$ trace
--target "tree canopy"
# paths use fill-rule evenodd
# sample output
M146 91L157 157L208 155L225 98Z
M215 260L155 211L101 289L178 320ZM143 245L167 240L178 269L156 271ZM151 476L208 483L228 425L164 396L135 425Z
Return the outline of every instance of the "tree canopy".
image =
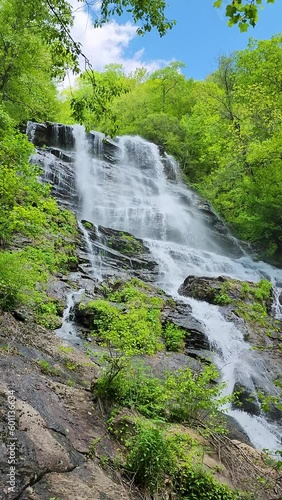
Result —
M264 2L261 0L234 0L226 6L226 16L228 19L228 25L231 26L238 24L241 32L247 31L249 26L250 25L254 27L258 21L259 15L259 7ZM220 8L222 5L222 0L215 0L213 5L217 8ZM266 4L275 3L275 0L266 0Z

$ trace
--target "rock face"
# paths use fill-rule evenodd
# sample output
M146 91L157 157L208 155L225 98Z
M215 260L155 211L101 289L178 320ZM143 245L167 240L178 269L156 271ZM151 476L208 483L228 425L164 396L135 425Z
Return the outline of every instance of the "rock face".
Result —
M98 374L98 367L87 356L76 350L60 350L61 341L45 329L29 322L18 322L9 314L0 316L0 359L1 367L0 394L1 407L0 418L1 439L0 450L0 477L1 499L14 500L18 498L29 500L50 500L50 498L89 500L104 498L113 499L117 498L126 499L131 498L125 487L120 484L115 476L110 477L99 465L99 457L115 455L115 443L107 434L106 423L98 407L93 403L89 389L91 382ZM11 453L11 443L8 422L8 414L12 404L16 412L15 427L17 470L16 483L14 491L8 491L9 458ZM88 458L88 453L94 441L98 442L92 458ZM3 348L9 342L10 350L6 352ZM13 391L13 399L8 400L9 391ZM40 362L45 359L45 364Z
M187 304L179 302L176 302L176 307L163 312L163 317L166 322L171 322L187 332L185 339L186 352L189 356L190 351L194 352L194 350L199 351L206 350L208 351L210 347L208 339L205 334L204 328L202 324L196 319L192 316L191 311L191 307Z
M236 409L243 410L252 415L256 415L257 416L261 414L261 410L260 405L256 397L248 390L243 385L238 382L236 382L233 390L233 394L235 394L235 399L233 400L232 407Z
M87 221L81 221L88 234L90 240L93 253L97 256L103 258L103 269L104 275L112 275L125 277L125 273L129 276L134 276L139 277L147 281L154 281L158 272L158 265L152 258L149 250L141 239L136 238L128 232L120 231L110 228L106 228L99 225L96 229L93 224ZM82 265L88 256L84 253L79 256ZM82 249L85 251L85 247Z
M38 123L35 127L33 122L28 122L27 127L27 132L30 137L34 145L38 147L49 146L64 146L65 149L69 148L70 149L74 147L74 141L72 131L72 127L60 124L48 122L44 123Z
M199 300L203 300L209 303L214 304L218 304L218 297L222 290L222 285L227 282L227 278L222 276L215 278L188 276L178 290L179 294L188 297L192 297Z

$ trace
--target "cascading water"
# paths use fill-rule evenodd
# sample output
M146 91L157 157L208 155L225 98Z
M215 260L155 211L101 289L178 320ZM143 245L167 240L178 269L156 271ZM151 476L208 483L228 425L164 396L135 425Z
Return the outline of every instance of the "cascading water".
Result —
M75 163L75 173L77 190L79 197L78 218L88 220L94 224L129 232L138 238L142 238L159 265L157 284L170 294L179 298L177 291L180 285L188 275L205 276L215 276L224 275L242 280L257 281L266 276L276 286L274 310L277 319L282 317L281 305L279 299L281 291L282 271L261 262L255 262L245 252L238 241L232 237L216 217L207 216L207 210L201 199L181 181L176 162L168 156L161 157L157 146L137 137L119 137L112 145L114 152L109 155L102 154L105 140L103 134L86 135L83 126L73 126L73 134L76 154ZM244 386L248 386L251 392L258 387L270 388L273 394L276 390L260 355L250 349L249 345L244 341L243 334L234 324L225 320L221 314L218 307L191 299L180 297L191 305L194 317L202 322L214 353L214 359L220 370L222 377L227 383L226 392L232 393L236 381L244 380ZM279 429L265 420L264 416L253 416L241 411L228 408L227 411L238 420L257 448L279 448ZM91 255L91 265L95 270L96 278L98 267L101 278L108 273L91 251L91 242L87 243ZM87 232L84 227L85 238L87 242Z
M63 314L62 322L62 326L58 329L56 331L57 336L64 340L69 340L72 342L73 340L78 338L75 326L72 320L71 312L75 303L75 299L80 297L84 291L84 289L81 289L77 291L70 291L67 297L67 304Z

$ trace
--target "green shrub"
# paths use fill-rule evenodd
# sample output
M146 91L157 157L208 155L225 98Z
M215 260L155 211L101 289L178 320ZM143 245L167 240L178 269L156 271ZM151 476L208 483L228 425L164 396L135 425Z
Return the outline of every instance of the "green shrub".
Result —
M123 351L127 354L136 354L140 353L147 354L153 354L163 348L160 342L162 327L160 319L160 310L152 304L144 304L140 302L132 304L132 301L126 310L122 310L114 305L105 300L97 300L87 304L87 308L95 312L93 323L93 334L103 340L106 344L110 344ZM133 290L132 296L136 297L135 290ZM83 304L79 307L83 309Z
M96 387L97 394L102 398L115 401L121 405L137 409L139 412L148 417L157 418L164 418L166 409L167 400L167 396L164 390L163 382L151 375L149 370L140 365L134 365L128 362L123 358L118 359L114 357L110 367L103 376L98 379Z
M262 279L256 285L255 289L253 289L253 294L256 299L262 301L266 301L271 297L272 289L272 284L268 280Z
M202 372L197 374L188 368L166 373L163 379L156 378L145 367L127 361L123 358L113 358L109 367L98 381L96 387L97 394L103 399L112 400L120 405L137 409L143 416L174 422L184 422L195 427L204 423L206 427L218 432L224 431L224 422L221 413L222 408L229 399L221 396L222 384L213 383L218 374L215 368L208 366Z
M0 308L4 310L12 310L20 304L23 303L31 303L34 298L37 294L35 288L36 283L39 279L39 275L30 262L25 257L24 252L15 252L11 253L7 251L0 251Z
M139 420L136 423L134 436L126 443L129 450L126 460L126 470L131 472L135 483L139 486L148 488L152 494L169 489L174 497L192 500L236 500L247 498L244 494L232 490L227 486L218 482L211 473L206 471L202 465L203 451L199 444L186 434L169 430L157 423Z
M247 497L237 491L233 491L227 486L218 482L211 473L207 472L201 466L193 464L188 466L180 467L174 475L174 486L177 493L183 498L191 500L239 500Z
M139 424L136 435L131 440L128 444L130 448L126 461L126 468L133 473L134 481L138 486L148 487L153 494L163 483L166 473L175 466L175 457L173 450L170 446L168 441L164 436L163 432L160 428L150 425Z
M222 292L217 294L214 301L215 301L216 304L221 305L226 305L230 304L231 300L230 296L226 293L222 291Z
M180 329L172 323L167 323L163 331L163 339L164 337L166 347L168 351L183 351L185 346L184 340L185 338L185 331Z

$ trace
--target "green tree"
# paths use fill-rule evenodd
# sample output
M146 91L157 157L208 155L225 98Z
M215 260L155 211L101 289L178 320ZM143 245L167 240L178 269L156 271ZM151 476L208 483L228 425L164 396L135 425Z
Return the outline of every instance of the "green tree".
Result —
M262 3L262 0L234 0L226 6L226 16L229 20L228 22L229 26L234 26L232 25L238 24L240 31L243 32L247 31L249 26L250 25L254 27L258 20L258 15L259 7ZM214 6L218 8L222 7L222 0L214 0ZM266 4L275 3L275 0L266 0Z

